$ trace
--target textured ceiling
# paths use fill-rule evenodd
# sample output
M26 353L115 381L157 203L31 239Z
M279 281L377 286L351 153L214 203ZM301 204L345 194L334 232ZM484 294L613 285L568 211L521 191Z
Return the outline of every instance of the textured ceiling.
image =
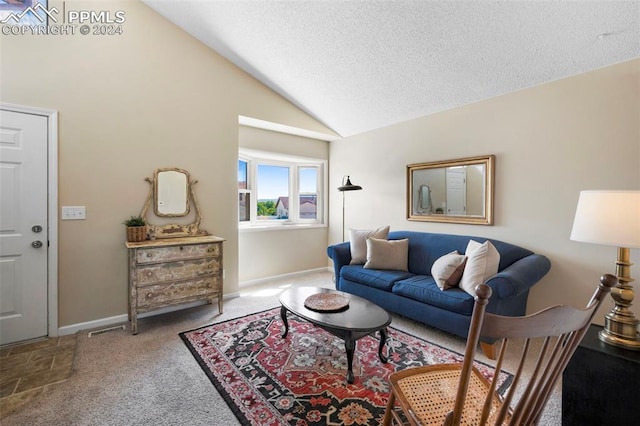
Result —
M621 62L640 57L640 1L330 1L247 1L143 0L152 8L252 75L342 136L349 136Z

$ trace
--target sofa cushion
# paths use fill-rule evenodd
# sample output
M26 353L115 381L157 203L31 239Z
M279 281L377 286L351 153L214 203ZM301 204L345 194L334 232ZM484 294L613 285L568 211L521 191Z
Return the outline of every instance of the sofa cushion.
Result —
M388 225L374 230L359 230L351 229L349 230L350 242L351 260L350 264L364 264L367 259L367 250L366 241L368 238L387 239L390 227Z
M396 282L392 290L393 293L399 295L450 311L466 315L471 315L473 309L474 299L470 295L458 288L453 288L447 291L441 291L432 276L416 275ZM429 309L426 305L424 309Z
M463 274L467 258L465 255L461 255L456 250L441 257L435 261L431 270L431 273L438 287L442 290L446 290L457 286Z
M388 240L409 238L409 263L408 268L412 273L420 275L431 275L431 269L435 261L440 257L454 250L464 253L470 239L483 243L488 238L460 235L442 234L412 231L394 231L389 233ZM533 252L524 248L500 241L491 239L491 243L493 244L500 254L500 260L499 271L503 270L515 262L527 256L533 254Z
M470 240L467 246L465 253L467 257L467 261L459 286L471 296L475 296L475 289L478 285L483 283L489 278L497 273L500 260L500 254L490 241L486 241L481 244L474 240Z
M349 265L341 268L340 273L341 277L347 280L379 289L390 291L395 282L412 276L411 272L399 271L389 271L383 270L365 269L360 265Z
M390 241L373 238L366 239L367 251L367 261L364 265L364 269L394 270L407 271L408 259L408 239L396 240Z

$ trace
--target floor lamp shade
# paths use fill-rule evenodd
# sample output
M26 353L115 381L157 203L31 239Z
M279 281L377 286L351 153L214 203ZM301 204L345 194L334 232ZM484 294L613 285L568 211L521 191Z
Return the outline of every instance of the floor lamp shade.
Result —
M344 192L349 191L362 190L363 188L361 186L352 184L349 176L344 176L342 182L342 186L338 187L338 191L342 192L342 241L345 242L345 201Z
M345 191L362 190L362 186L352 184L349 176L346 176L346 184L344 181L344 177L342 186L338 187L338 191L343 192Z
M639 321L630 309L634 298L634 291L631 284L634 280L630 275L630 269L633 264L630 260L630 248L640 248L640 191L581 191L579 198L570 239L573 240L617 247L616 274L619 283L611 290L611 296L614 301L614 307L605 316L605 327L599 334L600 340L608 344L622 348L640 351L640 335L638 331Z

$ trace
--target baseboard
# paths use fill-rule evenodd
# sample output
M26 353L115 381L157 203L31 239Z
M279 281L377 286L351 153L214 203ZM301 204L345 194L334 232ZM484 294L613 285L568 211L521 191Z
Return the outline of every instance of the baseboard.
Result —
M266 283L272 280L279 279L285 279L317 272L327 271L331 272L333 269L330 267L323 267L302 271L273 276L251 280L241 281L239 283L240 288L252 286L261 284Z
M60 336L73 334L85 330L89 330L108 327L129 322L127 313L115 316L64 326L58 328L58 335ZM317 272L327 271L331 272L333 269L328 266L319 268L291 273L240 282L239 287L245 287L265 283L271 280L278 279L285 279ZM149 312L138 315L138 318L144 318L193 307L200 306L207 303L206 301L198 301L187 304L172 306ZM239 292L225 294L223 300L239 297Z
M61 327L58 328L58 336L70 335L85 330L89 330L108 327L125 323L128 323L128 313L114 316L70 325ZM207 301L203 300L185 304L166 307L150 312L143 313L138 315L139 319L158 315L203 305L208 303ZM223 295L223 300L233 299L231 298L239 297L239 292L227 294Z
M61 336L74 334L79 331L107 327L116 325L121 324L128 321L128 315L126 314L119 315L105 318L64 326L58 328L58 335Z

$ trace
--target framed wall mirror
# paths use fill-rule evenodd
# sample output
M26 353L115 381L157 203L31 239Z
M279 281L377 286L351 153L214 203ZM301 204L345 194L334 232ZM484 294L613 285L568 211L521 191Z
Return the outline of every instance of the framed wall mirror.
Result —
M495 155L483 156L433 162L411 164L407 166L407 220L438 222L493 225L494 175Z

